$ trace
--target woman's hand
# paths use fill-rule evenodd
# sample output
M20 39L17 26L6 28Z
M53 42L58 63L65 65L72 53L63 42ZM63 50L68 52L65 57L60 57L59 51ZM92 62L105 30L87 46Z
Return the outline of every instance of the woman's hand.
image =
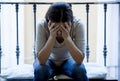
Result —
M52 22L50 20L48 23L48 27L50 32L50 36L54 38L56 38L57 34L56 34L59 29L60 31L60 29L59 25L55 25L57 24Z
M62 37L65 39L71 35L69 35L71 28L71 22L65 22L64 25L61 25Z

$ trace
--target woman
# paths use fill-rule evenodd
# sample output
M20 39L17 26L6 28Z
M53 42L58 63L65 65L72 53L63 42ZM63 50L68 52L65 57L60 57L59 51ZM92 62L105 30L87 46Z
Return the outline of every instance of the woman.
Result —
M57 74L61 74L61 73L69 76L73 78L74 80L75 81L88 81L87 75L86 74L86 70L83 63L84 58L85 54L85 50L84 48L85 44L84 33L84 28L80 20L73 17L73 13L71 7L71 5L65 2L55 2L57 3L53 3L49 8L44 19L38 24L36 42L36 55L37 57L34 63L34 81L48 81L49 79L50 78Z

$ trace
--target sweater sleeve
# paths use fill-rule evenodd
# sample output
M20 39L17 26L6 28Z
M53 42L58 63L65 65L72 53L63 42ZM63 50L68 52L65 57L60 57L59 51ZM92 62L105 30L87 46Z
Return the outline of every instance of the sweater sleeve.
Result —
M80 19L79 19L75 21L74 24L74 42L75 44L80 50L81 51L85 54L85 35L84 26Z
M45 24L40 22L37 27L36 33L36 37L35 48L35 53L37 54L44 46L47 40L46 39L46 31L44 25Z

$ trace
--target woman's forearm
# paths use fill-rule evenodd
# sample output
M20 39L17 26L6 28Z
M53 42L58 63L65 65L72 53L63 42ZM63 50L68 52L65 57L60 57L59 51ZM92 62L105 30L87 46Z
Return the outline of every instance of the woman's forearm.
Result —
M70 36L65 39L65 43L67 47L71 54L71 55L76 62L77 64L81 64L82 63L84 58L84 54L79 50L72 40Z
M49 57L52 49L54 45L55 41L55 38L54 38L50 36L48 39L48 40L43 48L38 52L37 56L40 64L45 64Z

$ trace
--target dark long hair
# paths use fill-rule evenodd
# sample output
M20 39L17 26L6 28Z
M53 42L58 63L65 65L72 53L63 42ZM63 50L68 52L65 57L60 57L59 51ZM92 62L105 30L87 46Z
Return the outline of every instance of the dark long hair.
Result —
M73 13L71 8L71 4L69 4L65 2L55 2L57 3L53 3L49 8L45 16L45 17L48 23L49 20L53 22L66 22L71 21L72 23L73 19Z

